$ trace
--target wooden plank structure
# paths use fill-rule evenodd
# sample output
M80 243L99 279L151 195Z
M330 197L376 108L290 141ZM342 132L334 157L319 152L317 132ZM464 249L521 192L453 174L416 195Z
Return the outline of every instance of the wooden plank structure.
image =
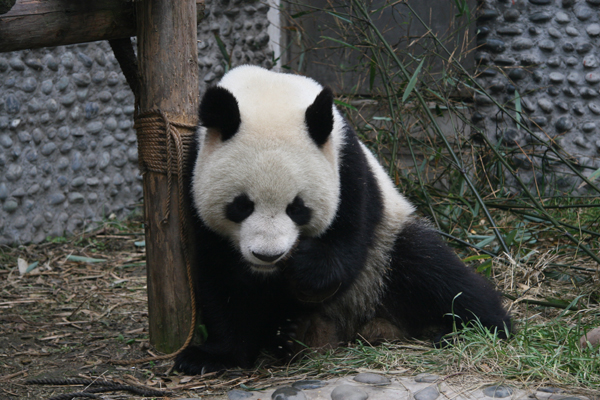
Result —
M18 0L11 10L0 16L0 52L79 43L101 40L111 40L113 48L136 98L137 115L157 108L171 121L189 125L197 123L198 90L197 15L204 7L203 0L141 0L133 2L128 0L67 1L63 0ZM179 189L176 178L169 185L169 174L146 171L143 179L147 259L150 341L160 351L169 353L178 349L185 341L190 330L190 296L183 252L185 247L180 227L180 211L188 214L189 207L178 208ZM137 66L130 39L131 35L138 37ZM129 45L130 49L117 49L114 44ZM173 205L165 212L165 202ZM138 148L141 142L138 130ZM191 244L194 238L187 238Z

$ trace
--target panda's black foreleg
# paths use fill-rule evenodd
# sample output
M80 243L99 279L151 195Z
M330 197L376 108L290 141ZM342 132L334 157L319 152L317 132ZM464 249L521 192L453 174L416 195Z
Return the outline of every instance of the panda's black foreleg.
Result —
M228 368L235 366L235 363L230 360L226 360L221 352L217 352L211 355L210 346L200 346L192 345L183 350L175 359L174 369L188 375L201 375L212 372L221 372Z
M175 370L185 373L187 375L200 375L211 372L220 371L234 367L248 368L252 367L259 353L261 346L257 337L259 333L250 332L248 335L237 335L229 333L224 333L213 329L205 343L201 345L191 345L184 350L176 357L174 366ZM247 330L252 331L251 326Z
M305 238L300 240L284 272L296 298L309 307L328 301L341 294L352 284L360 272L367 256L367 247L359 244L357 236L351 230L347 230L345 234L339 235L333 239L327 240L320 238Z
M240 290L236 292L223 291L222 288L216 289L216 284L211 288L207 285L203 285L204 292L200 294L204 299L202 306L202 319L207 331L206 342L199 346L191 346L178 355L175 362L175 369L188 374L200 374L237 367L248 368L253 366L262 348L274 337L278 323L277 312L272 309L267 302L261 301L255 296L248 296L250 291Z
M398 325L408 330L409 334L416 337L432 331L436 332L438 341L454 329L478 319L483 326L491 330L497 330L500 337L506 337L511 331L510 317L502 306L500 295L486 279L465 265L457 256L452 249L447 246L436 232L425 224L417 220L406 225L398 237L394 247L388 287L382 304L386 311Z

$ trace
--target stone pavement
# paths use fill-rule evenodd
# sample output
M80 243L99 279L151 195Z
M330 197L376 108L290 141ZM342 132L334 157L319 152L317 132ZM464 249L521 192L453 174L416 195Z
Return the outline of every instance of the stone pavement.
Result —
M324 381L316 380L306 380L298 381L290 386L284 386L264 391L247 391L235 389L222 396L203 398L205 400L365 400L463 400L490 400L494 399L511 400L525 400L529 399L546 400L591 400L587 397L570 395L561 389L548 386L526 390L514 388L509 385L493 385L475 388L460 388L441 381L439 376L427 374L421 374L413 377L397 376L390 379L383 375L372 373L360 373L355 376L333 379ZM195 398L177 400L199 400Z

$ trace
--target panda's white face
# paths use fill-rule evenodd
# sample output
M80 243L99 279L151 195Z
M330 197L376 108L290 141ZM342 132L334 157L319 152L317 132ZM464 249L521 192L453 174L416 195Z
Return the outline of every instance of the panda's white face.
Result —
M339 195L338 150L342 139L341 118L336 112L333 134L325 144L319 147L309 135L305 122L305 113L321 89L314 81L309 81L308 89L304 78L270 72L250 67L243 67L240 76L231 77L239 68L229 73L219 85L226 88L235 96L239 108L241 124L233 136L224 141L218 129L201 127L198 132L201 146L194 170L193 191L195 204L204 223L214 231L229 238L255 272L267 273L276 271L278 262L289 256L300 236L318 236L330 226L337 211ZM273 81L281 78L281 82L272 87Z

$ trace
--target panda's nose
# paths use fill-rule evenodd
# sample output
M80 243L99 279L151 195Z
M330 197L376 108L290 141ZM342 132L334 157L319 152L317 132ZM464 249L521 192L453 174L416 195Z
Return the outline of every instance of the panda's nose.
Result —
M254 257L264 262L272 262L278 259L283 256L284 253L280 253L275 255L270 255L258 253L253 251L252 253Z

